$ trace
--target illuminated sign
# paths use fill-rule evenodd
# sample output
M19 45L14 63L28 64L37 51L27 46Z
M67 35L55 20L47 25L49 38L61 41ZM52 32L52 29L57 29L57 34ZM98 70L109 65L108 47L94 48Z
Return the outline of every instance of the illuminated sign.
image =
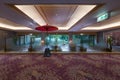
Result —
M102 15L97 18L97 22L98 22L108 19L109 16L108 13L106 13Z

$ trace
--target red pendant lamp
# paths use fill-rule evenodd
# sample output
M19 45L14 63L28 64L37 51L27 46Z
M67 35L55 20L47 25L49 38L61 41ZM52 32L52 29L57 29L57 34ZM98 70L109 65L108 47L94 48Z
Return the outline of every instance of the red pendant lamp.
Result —
M55 26L49 25L43 25L45 26L40 26L35 28L36 30L43 31L48 31L46 32L50 31L54 31L59 29Z

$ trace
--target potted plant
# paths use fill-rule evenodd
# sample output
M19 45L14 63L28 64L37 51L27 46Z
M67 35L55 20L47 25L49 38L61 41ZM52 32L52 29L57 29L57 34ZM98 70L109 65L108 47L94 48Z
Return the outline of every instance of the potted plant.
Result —
M31 37L30 40L30 45L28 49L28 51L31 51L29 52L33 51L33 45L32 47L33 41L33 37Z
M107 39L107 51L112 51L112 36L108 36Z

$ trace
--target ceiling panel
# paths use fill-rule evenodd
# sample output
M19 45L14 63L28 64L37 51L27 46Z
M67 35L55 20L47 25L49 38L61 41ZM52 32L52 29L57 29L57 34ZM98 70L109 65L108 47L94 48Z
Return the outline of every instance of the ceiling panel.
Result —
M95 5L15 5L16 9L17 8L25 14L31 18L35 21L40 25L44 25L43 24L45 25L47 24L57 26L59 29L60 30L67 30L73 26L87 14L97 6ZM47 22L45 22L46 24L43 23L45 20ZM39 21L42 21L42 23L41 22ZM36 9L38 10L35 10Z
M114 16L109 19L99 22L84 28L81 30L86 30L90 31L97 30L95 31L107 30L113 28L120 28L120 15L116 15L118 16Z
M2 3L3 1L4 3L9 3L9 4L88 4L89 3L89 4L96 4L96 3L105 3L109 1L113 1L113 0L2 0L2 1L0 1ZM117 2L118 0L116 0ZM115 1L115 0L114 0Z
M27 30L25 31L30 30L34 30L32 29L19 24L17 24L6 19L2 18L0 18L0 29L15 30Z
M37 9L44 18L47 24L55 25L60 26L61 26L61 27L66 25L72 15L77 7L77 5L37 5L36 7Z

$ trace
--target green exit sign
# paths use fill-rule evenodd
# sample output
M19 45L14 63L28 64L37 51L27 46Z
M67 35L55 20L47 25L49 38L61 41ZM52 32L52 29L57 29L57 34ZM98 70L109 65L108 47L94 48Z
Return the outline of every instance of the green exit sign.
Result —
M102 15L97 18L97 22L98 22L108 19L109 16L108 13L106 13Z

